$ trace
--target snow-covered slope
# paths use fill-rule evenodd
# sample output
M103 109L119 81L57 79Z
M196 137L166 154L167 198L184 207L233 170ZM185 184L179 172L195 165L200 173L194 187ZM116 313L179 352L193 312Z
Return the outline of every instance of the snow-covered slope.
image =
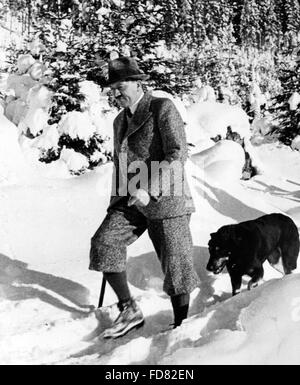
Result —
M270 281L262 287L229 300L223 303L215 305L199 316L195 317L185 324L183 328L172 336L175 341L180 339L180 344L175 351L171 348L163 358L162 363L167 364L179 363L183 365L190 365L205 364L211 365L238 364L243 365L300 364L300 298L299 294L300 282L300 274L279 280Z
M34 172L28 167L23 155L20 147L18 143L18 136L17 127L7 119L4 115L0 113L0 185L6 184L25 183L30 179L34 178Z
M291 149L277 147L273 144L258 148L264 163L271 169L275 161L278 165L277 173L262 175L247 183L234 179L229 183L218 183L210 172L205 172L190 160L186 167L197 209L193 216L191 226L195 246L194 253L195 266L201 280L201 286L193 293L190 317L182 327L173 331L166 331L172 320L170 301L162 291L162 273L152 246L146 234L128 249L128 276L133 294L139 302L146 317L146 326L116 341L104 341L98 336L117 314L116 298L108 286L105 298L105 309L96 311L102 275L88 270L90 239L104 217L109 199L111 164L104 165L96 171L81 177L62 180L37 178L27 174L25 179L15 184L1 184L0 192L0 362L4 364L62 364L100 364L221 363L300 363L299 306L300 280L297 274L282 280L281 275L266 265L265 284L249 293L245 291L232 299L229 277L226 273L216 277L209 274L205 268L208 258L207 242L211 233L223 225L255 218L266 213L283 211L298 215L300 173L285 174L283 162L299 170L300 162ZM22 171L18 158L6 158L10 166Z
M249 118L245 112L239 107L215 102L200 102L192 105L188 110L188 114L187 135L188 141L197 145L198 141L202 139L213 138L220 134L224 140L226 137L228 127L230 126L233 132L239 133L242 138L250 138L250 127Z

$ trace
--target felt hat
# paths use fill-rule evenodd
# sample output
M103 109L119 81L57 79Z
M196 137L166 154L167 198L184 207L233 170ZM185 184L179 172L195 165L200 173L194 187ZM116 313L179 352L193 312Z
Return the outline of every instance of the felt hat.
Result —
M129 80L145 80L149 79L149 75L145 74L139 67L135 59L130 57L120 57L109 62L107 86L119 82Z

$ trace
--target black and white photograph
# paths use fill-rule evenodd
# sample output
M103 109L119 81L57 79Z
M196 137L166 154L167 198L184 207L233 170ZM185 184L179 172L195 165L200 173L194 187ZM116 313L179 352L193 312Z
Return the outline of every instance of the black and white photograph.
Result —
M300 156L300 0L0 0L0 366L100 366L99 380L121 383L168 381L200 381L200 367L222 365L300 365L300 359Z

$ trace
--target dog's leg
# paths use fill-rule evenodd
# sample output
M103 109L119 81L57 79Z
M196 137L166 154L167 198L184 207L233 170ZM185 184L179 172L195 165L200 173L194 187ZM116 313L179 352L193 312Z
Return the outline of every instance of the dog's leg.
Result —
M241 291L242 280L242 276L239 274L231 270L230 275L232 287L232 295L234 296L240 293Z
M256 267L251 275L251 279L248 284L248 290L250 290L257 287L262 281L264 275L264 271L263 266L259 267Z
M292 274L293 270L297 269L297 260L299 252L299 242L291 242L291 244L286 244L282 246L282 263L285 276L286 275Z
M269 255L267 259L272 267L273 268L277 271L283 275L285 274L284 269L282 257L282 252L280 247L278 247Z

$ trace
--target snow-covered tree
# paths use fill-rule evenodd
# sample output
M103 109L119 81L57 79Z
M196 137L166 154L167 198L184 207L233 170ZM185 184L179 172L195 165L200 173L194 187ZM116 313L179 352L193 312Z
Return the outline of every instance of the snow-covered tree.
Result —
M256 0L245 0L244 3L241 14L241 20L240 29L241 39L243 44L256 47L258 46L261 36L260 26L259 19L259 2Z
M282 88L282 92L275 98L272 112L276 113L279 121L278 127L278 131L280 135L280 139L286 144L290 145L295 137L300 134L300 62L300 55L298 54L296 62L292 63L291 62L285 63L285 67L281 69L280 77Z
M300 5L299 0L287 0L283 3L285 3L286 25L287 32L292 32L296 33L296 34L300 32Z
M280 35L280 21L276 13L276 0L266 0L259 3L259 27L261 31L261 37L260 46L273 47L275 41L277 42Z

